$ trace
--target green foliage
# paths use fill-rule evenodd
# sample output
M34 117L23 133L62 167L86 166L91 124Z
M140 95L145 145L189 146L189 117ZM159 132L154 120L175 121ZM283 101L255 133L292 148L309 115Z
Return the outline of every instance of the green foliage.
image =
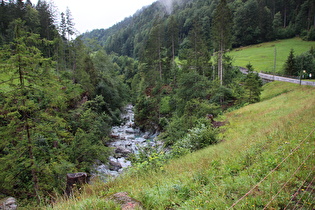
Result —
M315 27L313 26L310 28L311 29L306 32L306 36L302 38L304 39L303 40L311 41L315 41Z
M207 124L200 123L195 127L189 130L187 135L183 138L175 143L172 147L172 151L173 150L171 155L177 156L181 154L198 150L210 145L214 144L218 142L218 136L217 138L218 130L212 127L211 125Z
M156 103L154 98L144 96L140 96L138 99L135 109L135 122L139 125L141 129L154 130L155 130L159 122L159 117L158 115L159 113L156 106L155 105Z
M171 98L170 96L166 96L161 99L160 108L160 113L163 114L167 114L171 112L170 102Z
M56 79L51 71L51 64L49 59L43 58L39 49L35 47L38 42L44 42L37 34L27 33L24 29L24 24L21 20L17 20L13 23L14 27L14 41L4 50L4 54L7 58L8 66L4 70L6 74L10 75L10 79L2 82L9 85L8 91L3 91L0 111L2 120L0 136L3 140L0 150L0 156L2 168L1 179L1 185L5 186L2 190L6 193L11 191L13 194L22 195L28 191L30 196L36 196L38 200L43 193L52 189L57 185L45 185L47 181L53 180L53 174L50 169L45 163L62 162L62 158L58 160L59 155L64 152L57 149L60 136L65 135L65 123L56 113L54 109L62 108L63 104L52 92L58 93L60 86L56 84ZM66 134L63 138L69 137Z
M206 115L211 113L217 115L220 111L220 107L214 104L209 103L208 101L194 99L187 102L182 116L174 115L165 126L165 131L161 134L159 138L163 139L164 143L167 145L172 145L180 140L187 134L188 130L198 125L201 121L205 123L207 122Z
M64 44L58 39L52 42L42 38L37 34L27 31L36 31L31 24L36 25L37 19L24 21L18 19L11 22L8 26L12 41L1 47L0 70L0 136L2 140L0 144L0 194L31 200L37 198L38 202L46 203L50 199L49 194L63 192L65 185L65 178L67 173L82 171L91 172L95 160L107 161L109 150L106 145L111 126L115 123L120 123L120 109L128 99L128 88L116 73L116 66L111 62L106 54L99 53L94 56L89 56L79 39ZM28 18L35 17L37 13L35 9L28 6ZM57 54L51 53L57 43ZM55 66L54 59L62 61ZM44 9L44 3L37 8ZM61 49L67 50L60 55ZM66 68L73 65L70 70Z
M315 62L315 58L313 50L313 48L312 47L309 51L296 56L295 57L294 52L295 51L291 50L286 62L284 66L284 69L285 73L289 75L300 76L304 78L309 78L309 74L314 75L315 71L314 70Z
M314 78L315 72L315 68L314 70L315 64L315 57L313 53L312 55L312 49L308 52L303 53L300 55L296 56L296 64L297 68L296 75L301 76L302 76L303 79L309 78L310 73Z
M295 50L291 49L290 53L287 59L287 60L284 65L284 73L287 75L296 75L297 71L296 59L295 58L294 51Z
M259 6L257 1L255 0L249 0L244 3L244 6L238 8L235 14L234 23L235 42L239 45L246 45L253 44L257 43L260 31L259 24L259 18L257 18Z
M263 102L244 107L227 114L229 123L225 128L225 133L221 134L225 140L219 143L195 152L184 155L169 161L163 167L163 171L156 168L142 172L127 174L112 182L96 186L96 195L110 195L115 192L127 191L148 209L165 209L169 208L192 209L217 209L228 208L245 195L247 196L234 207L242 209L263 208L273 196L280 192L268 208L283 208L287 205L292 209L296 203L291 197L298 191L306 194L297 196L307 208L312 208L313 193L305 189L312 180L314 158L312 154L314 149L313 139L314 97L314 88L288 83L276 82L266 84L264 88L264 95L268 97ZM202 126L192 130L193 133L200 133ZM64 202L54 207L61 209L65 207ZM282 164L276 171L272 170L280 163ZM77 204L83 201L70 201ZM185 150L179 145L179 150ZM292 152L298 147L298 151ZM257 183L259 187L254 188ZM300 141L306 138L305 142ZM281 161L288 157L286 161ZM97 190L101 188L101 193ZM247 194L253 188L252 192Z
M244 100L248 103L252 103L259 102L260 100L260 96L262 89L262 81L259 76L258 73L254 73L254 70L251 64L250 63L247 65L248 73L244 81L244 88L246 92L244 98Z
M210 81L206 77L201 75L194 71L193 71L189 73L183 73L179 79L178 84L178 89L176 95L178 99L183 101L184 106L186 101L187 102L192 99L198 99L196 98L205 99L209 92L207 91L210 89L211 85Z
M129 172L130 173L146 174L149 171L164 171L163 166L169 159L169 155L164 152L162 147L158 146L153 147L149 146L146 147L144 147L140 148L139 153L135 154L133 154L135 155L130 157L132 161L134 166L132 168Z
M235 99L235 98L231 89L224 86L219 86L218 88L214 89L213 90L213 95L211 97L210 102L213 103L222 105L226 105L233 102Z

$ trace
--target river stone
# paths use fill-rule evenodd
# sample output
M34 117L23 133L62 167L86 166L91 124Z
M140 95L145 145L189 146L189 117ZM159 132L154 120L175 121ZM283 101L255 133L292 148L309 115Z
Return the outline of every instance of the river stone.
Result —
M117 171L122 168L121 164L118 162L116 162L111 160L110 162L109 160L109 166L110 170Z
M111 135L111 139L112 138L118 139L120 137L119 134L112 133Z
M121 209L124 210L132 210L139 209L139 210L143 209L142 206L141 202L140 202L135 199L130 197L127 192L120 192L111 196L110 199L117 203L121 205Z
M125 132L130 134L134 134L135 132L136 131L132 128L129 128L125 129Z
M16 199L12 197L11 197L4 199L0 201L1 202L0 205L0 209L7 210L16 210L18 205L17 204Z
M129 128L133 128L135 125L135 123L133 122L129 122L126 124Z
M115 149L115 153L119 153L123 155L123 156L127 156L129 154L133 152L129 150L121 147L119 147Z

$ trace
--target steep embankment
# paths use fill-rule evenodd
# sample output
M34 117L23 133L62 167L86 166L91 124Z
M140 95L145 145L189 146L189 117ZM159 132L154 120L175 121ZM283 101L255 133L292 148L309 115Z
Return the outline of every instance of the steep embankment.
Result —
M146 209L225 209L235 204L235 209L260 209L267 205L271 208L282 209L287 206L290 210L296 205L300 207L314 208L315 184L313 178L315 174L314 170L315 126L315 88L311 87L279 82L265 84L262 96L262 102L250 105L226 114L223 118L229 122L223 129L222 142L181 158L172 161L157 172L147 171L126 176L107 184L99 184L87 187L86 192L71 200L57 204L55 209L96 209L113 208L117 205L105 200L111 195L118 192L128 192L130 196L142 202Z

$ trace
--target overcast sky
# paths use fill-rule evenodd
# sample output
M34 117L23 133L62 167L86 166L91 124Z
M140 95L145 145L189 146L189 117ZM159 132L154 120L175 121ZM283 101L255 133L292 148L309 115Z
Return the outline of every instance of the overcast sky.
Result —
M58 13L65 12L68 6L70 10L74 19L75 28L81 33L95 29L108 28L117 23L121 21L126 17L133 15L136 11L140 9L144 6L150 5L157 0L45 0L48 2L52 1L59 11ZM37 4L37 0L31 0L32 4Z

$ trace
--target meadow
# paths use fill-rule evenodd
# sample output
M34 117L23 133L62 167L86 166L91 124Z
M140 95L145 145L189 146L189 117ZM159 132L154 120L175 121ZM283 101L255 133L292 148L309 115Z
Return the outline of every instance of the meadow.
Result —
M275 48L276 50L276 73L282 73L284 63L286 61L291 49L294 49L294 54L299 55L311 49L311 47L315 47L315 41L304 41L299 38L291 38L293 39L288 39L269 42L243 47L237 48L228 53L233 59L233 65L237 66L246 67L247 63L251 63L256 71L261 72L259 71L268 72L274 72Z
M266 83L259 103L252 104L220 116L218 120L227 122L226 126L221 128L220 143L176 159L172 160L162 167L151 170L130 172L108 183L96 182L92 185L88 185L72 198L67 200L60 196L56 198L56 203L47 209L120 209L119 205L107 200L110 196L118 192L128 192L130 196L140 201L146 209L225 209L234 207L236 209L261 209L265 207L269 209L300 208L311 209L315 208L314 197L314 179L315 121L315 89L312 87L280 82Z

